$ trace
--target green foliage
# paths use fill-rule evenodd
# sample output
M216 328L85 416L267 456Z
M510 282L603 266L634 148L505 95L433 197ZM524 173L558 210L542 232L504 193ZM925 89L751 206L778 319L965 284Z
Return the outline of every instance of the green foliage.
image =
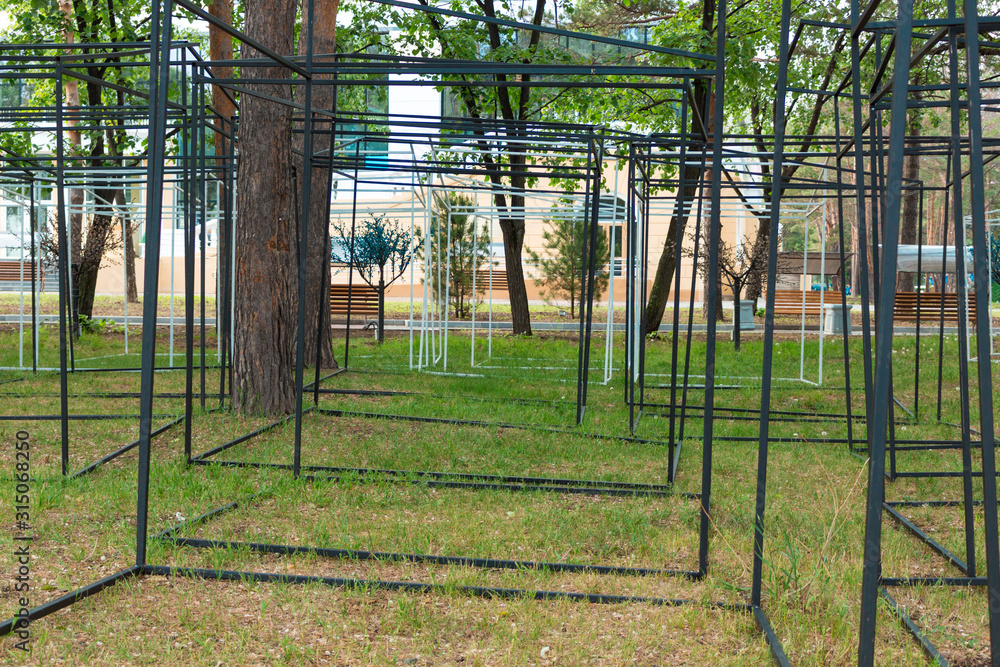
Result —
M79 323L81 332L88 334L96 334L100 335L114 333L124 333L124 326L119 324L108 318L97 318L89 317L81 313L79 316Z
M538 266L541 278L535 281L543 286L542 295L549 304L557 300L570 302L570 316L575 318L577 306L582 307L585 291L582 257L586 231L586 222L582 210L569 207L564 200L563 206L553 206L553 217L545 221L546 227L542 233L544 255L528 248L530 260ZM595 301L604 292L608 283L608 274L605 269L610 257L610 251L607 238L602 230L598 230L596 249Z
M430 266L441 269L442 280L430 279L435 295L442 300L445 289L456 317L464 317L468 314L474 299L485 292L483 284L479 282L473 292L474 274L489 262L491 241L488 226L484 223L480 231L476 232L475 199L470 196L449 192L446 197L436 197L430 230ZM417 251L419 257L424 258L424 245L422 242Z
M1000 229L993 227L990 231L989 239L991 264L990 270L992 283L996 284L1000 284Z
M353 230L342 221L334 222L332 235L333 243L330 262L352 266L370 286L377 288L382 281L386 287L403 275L410 263L413 252L413 237L409 231L402 226L398 220L390 220L385 216L373 215Z

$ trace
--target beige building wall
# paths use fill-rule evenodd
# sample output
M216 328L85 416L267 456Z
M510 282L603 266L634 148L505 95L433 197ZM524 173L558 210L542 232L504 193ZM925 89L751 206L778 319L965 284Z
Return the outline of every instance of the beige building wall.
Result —
M535 280L537 273L527 263L527 248L542 252L545 212L555 200L555 196L531 196L530 190L525 205L528 210L525 237L526 284L529 301L543 303L543 286ZM427 223L427 212L421 203L417 212L411 212L415 199L407 189L399 189L394 196L375 199L359 199L357 206L359 222L372 211L396 219L405 225L412 220L416 229L424 229ZM647 290L651 287L667 234L675 196L673 192L661 192L651 204L647 262ZM757 224L750 211L738 204L735 191L723 188L722 239L731 246L741 239L755 237ZM106 258L98 277L98 294L124 295L124 273L121 254L119 250ZM184 264L182 256L160 258L159 293L171 293L171 264L173 269L172 288L175 295L184 294ZM628 200L627 171L609 164L605 171L601 197ZM475 194L476 204L481 213L476 227L490 224L492 196L486 183ZM680 299L685 304L690 297L693 267L693 259L685 254L681 261ZM214 296L216 289L217 258L215 249L209 247L206 258L206 294ZM390 286L388 297L395 299L409 299L411 292L411 271ZM494 216L491 235L497 269L503 270L502 237L498 222ZM626 276L614 277L614 302L624 308L626 294ZM422 273L419 259L413 270L413 292L419 300L422 293ZM690 247L696 220L693 211L686 225L685 247ZM145 260L138 257L136 264L138 287L142 290ZM701 302L703 295L703 280L699 274L695 283L695 300ZM335 271L332 278L333 283L347 283L347 271ZM169 208L173 205L173 188L164 191L164 205ZM169 214L164 216L164 240L169 239L171 220ZM196 266L195 293L201 294L200 266ZM627 255L628 232L622 228L622 252ZM494 300L506 302L506 293L494 290ZM541 178L536 188L553 189ZM703 224L707 224L708 209L703 203ZM604 233L610 235L611 224L601 224ZM606 303L608 296L605 292L598 303ZM672 304L674 285L668 299ZM729 291L724 287L724 293L728 299Z

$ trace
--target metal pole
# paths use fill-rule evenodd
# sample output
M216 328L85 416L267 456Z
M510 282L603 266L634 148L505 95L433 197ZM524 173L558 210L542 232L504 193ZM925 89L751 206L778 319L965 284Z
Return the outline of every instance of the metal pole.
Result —
M32 371L37 375L38 357L37 341L38 337L36 295L36 277L40 270L36 256L36 239L35 239L37 219L34 178L32 174L29 180L30 188L30 225L31 263L32 267L31 276L31 306L32 328Z
M775 298L769 298L766 307L762 373L761 406L759 425L756 498L754 526L754 553L751 604L761 606L764 527L764 517L766 506L766 491L771 390L771 379L773 364L774 320ZM779 67L776 88L774 154L771 173L771 195L768 248L767 293L773 297L776 287L778 231L782 190L782 174L785 131L785 119L784 115L787 86L791 0L782 0L782 10L779 34Z
M715 70L715 98L713 140L711 208L709 234L709 276L716 276L718 272L718 249L720 241L721 177L723 166L724 90L726 21L727 1L720 0L718 6ZM708 328L707 335L702 479L699 560L699 574L707 574L710 524L710 511L714 414L716 335L716 290L711 288L707 296Z
M968 116L971 185L975 291L977 307L976 338L978 365L979 394L983 476L983 498L987 568L991 650L991 657L994 667L1000 665L1000 544L998 540L997 498L993 395L990 358L989 307L991 292L990 269L988 263L985 213L980 92L979 31L977 0L965 0L965 14Z
M166 126L166 108L170 70L170 42L172 23L172 0L163 0L162 27L160 31L159 3L154 3L152 24L154 31L150 72L150 125L147 176L148 192L146 210L146 269L144 274L143 330L139 438L139 455L137 497L136 566L146 566L150 459L150 447L155 367L155 332L158 280L157 264L159 260L161 228L162 198Z
M305 322L305 290L307 274L308 242L308 231L313 150L312 123L312 65L314 10L314 0L308 0L307 49L305 67L308 77L305 84L303 139L303 162L302 195L299 237L298 270L298 294L297 307L298 311L297 332L295 384L296 390L293 477L298 478L300 474L304 360Z
M862 577L861 620L858 656L859 667L871 667L874 662L874 648L879 580L881 575L882 510L885 484L885 450L891 395L891 383L894 289L900 215L902 167L905 145L905 124L908 80L912 38L913 0L900 0L898 8L892 103L893 130L889 139L889 155L883 258L876 337L877 345L873 419L868 425L870 436L869 465L869 481L866 514L865 549Z
M68 255L69 243L66 225L64 186L64 141L63 76L61 61L57 61L56 70L56 157L57 227L59 254L59 316L60 346L60 400L61 422L61 463L63 476L68 475L69 439L67 362L67 324L66 309L69 296L67 276L70 268Z

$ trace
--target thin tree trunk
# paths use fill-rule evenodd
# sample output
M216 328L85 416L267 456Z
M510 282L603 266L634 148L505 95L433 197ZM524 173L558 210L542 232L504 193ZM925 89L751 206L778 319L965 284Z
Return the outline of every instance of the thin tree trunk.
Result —
M920 194L917 190L903 191L902 210L900 229L900 244L912 245L918 243L917 238ZM920 166L921 156L914 154L909 154L904 157L903 170L904 185L913 186L920 177ZM918 140L921 133L921 117L919 109L909 109L906 126L908 137L912 138L908 143L911 149L919 148ZM914 282L915 274L907 272L897 274L897 290L903 292L914 292Z
M676 267L676 246L677 224L681 225L682 230L686 228L688 215L679 216L674 214L671 218L653 282L650 288L647 302L645 330L649 334L658 330L662 321L669 296ZM688 209L688 202L693 200L697 192L697 185L700 169L696 166L685 166L684 173L685 187L678 190L678 201L675 205L675 211L684 211Z
M112 205L118 195L117 189L96 189L95 194L95 211L87 232L86 243L78 260L77 282L75 286L79 289L78 314L92 319L97 279L114 221Z
M291 142L291 115L288 106L251 95L243 95L241 103L237 201L237 221L234 240L236 253L234 265L235 295L234 311L233 408L245 414L260 413L271 416L290 413L295 406L294 355L297 316L292 288L297 252L293 212L294 198L291 188L292 159ZM253 0L247 3L245 32L252 38L281 54L291 54L293 50L293 24L296 7L296 0ZM249 89L269 96L290 99L290 86L270 83L252 83L253 79L284 79L289 75L284 67L252 67L245 70ZM255 49L244 44L241 55L245 58L264 57Z
M126 298L128 303L138 303L138 295L135 263L136 259L136 252L133 235L134 231L133 222L129 214L124 190L118 189L117 202L121 207L123 237L122 240L123 256L125 264L126 282Z
M221 203L230 201L229 184L225 168L227 161L225 157L230 152L231 142L223 133L235 130L230 123L236 114L235 105L222 87L212 85L212 108L217 115L212 123L217 129L214 135L215 154L220 157L214 161L217 168L216 177L219 184L219 199ZM233 37L229 34L211 24L209 26L210 58L216 62L233 60ZM218 219L216 230L217 274L220 278L219 284L224 287L226 283L225 277L230 275L230 250L227 245L223 219ZM209 13L227 23L232 24L232 0L211 0L208 6ZM232 78L233 71L231 67L217 66L212 69L213 76L222 79ZM220 292L216 296L220 309L224 303L223 296Z
M512 327L514 335L532 335L530 316L522 259L525 230L524 208L525 199L523 194L511 194L510 199L510 207L507 215L500 218L499 224L504 242L505 266L507 274L508 290L512 319ZM509 158L511 175L510 179L512 188L515 192L523 192L526 184L524 173L525 158L523 154L512 153Z
M70 209L69 222L69 235L71 247L71 262L77 263L82 253L83 241L83 215L82 210L85 200L84 190L76 187L69 190L69 205ZM80 104L78 80L72 78L65 78L63 84L65 109L79 108ZM69 153L76 156L82 152L82 136L79 130L74 129L77 124L76 120L71 117L65 121L67 128L66 134L71 147ZM76 25L76 16L72 0L59 0L59 7L67 19L66 26ZM67 43L75 43L75 32L71 29L66 29L63 35ZM75 51L66 51L67 56Z
M513 331L515 335L532 335L522 260L521 256L525 231L525 222L523 218L501 218L499 224L504 242L505 258Z
M741 316L740 307L741 303L740 298L740 290L734 288L734 305L733 328L734 349L738 352L740 350L741 336Z

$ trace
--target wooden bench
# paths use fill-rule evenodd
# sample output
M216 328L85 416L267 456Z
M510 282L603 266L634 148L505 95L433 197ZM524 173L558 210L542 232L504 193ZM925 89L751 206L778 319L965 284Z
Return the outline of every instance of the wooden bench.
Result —
M488 269L483 269L475 271L475 283L477 292L487 292L492 288L493 291L508 291L507 271L494 268L492 272Z
M43 289L42 278L43 276L39 266L29 261L24 262L23 269L20 261L16 260L0 260L0 289L12 289L19 290L22 286L26 291L30 291L32 270L35 270L36 284L39 290ZM13 285L3 285L3 283L13 283Z
M821 291L775 290L773 297L774 305L774 311L776 315L787 315L800 316L804 314L808 316L815 315L821 315L821 298L824 305L832 305L841 303L840 296L837 292L830 292L824 298ZM803 306L803 293L805 297L805 303Z
M945 323L957 324L959 315L958 300L958 295L954 293L923 293L919 295L919 312L917 307L918 293L914 292L897 292L895 295L893 317L894 321L918 321L933 325L941 322L941 316L943 310ZM976 319L976 306L974 295L968 293L968 311L970 323L974 323Z
M345 284L331 284L330 289L330 297L329 302L331 315L348 315L348 302L350 298L350 316L378 316L378 290L363 282L349 286Z

